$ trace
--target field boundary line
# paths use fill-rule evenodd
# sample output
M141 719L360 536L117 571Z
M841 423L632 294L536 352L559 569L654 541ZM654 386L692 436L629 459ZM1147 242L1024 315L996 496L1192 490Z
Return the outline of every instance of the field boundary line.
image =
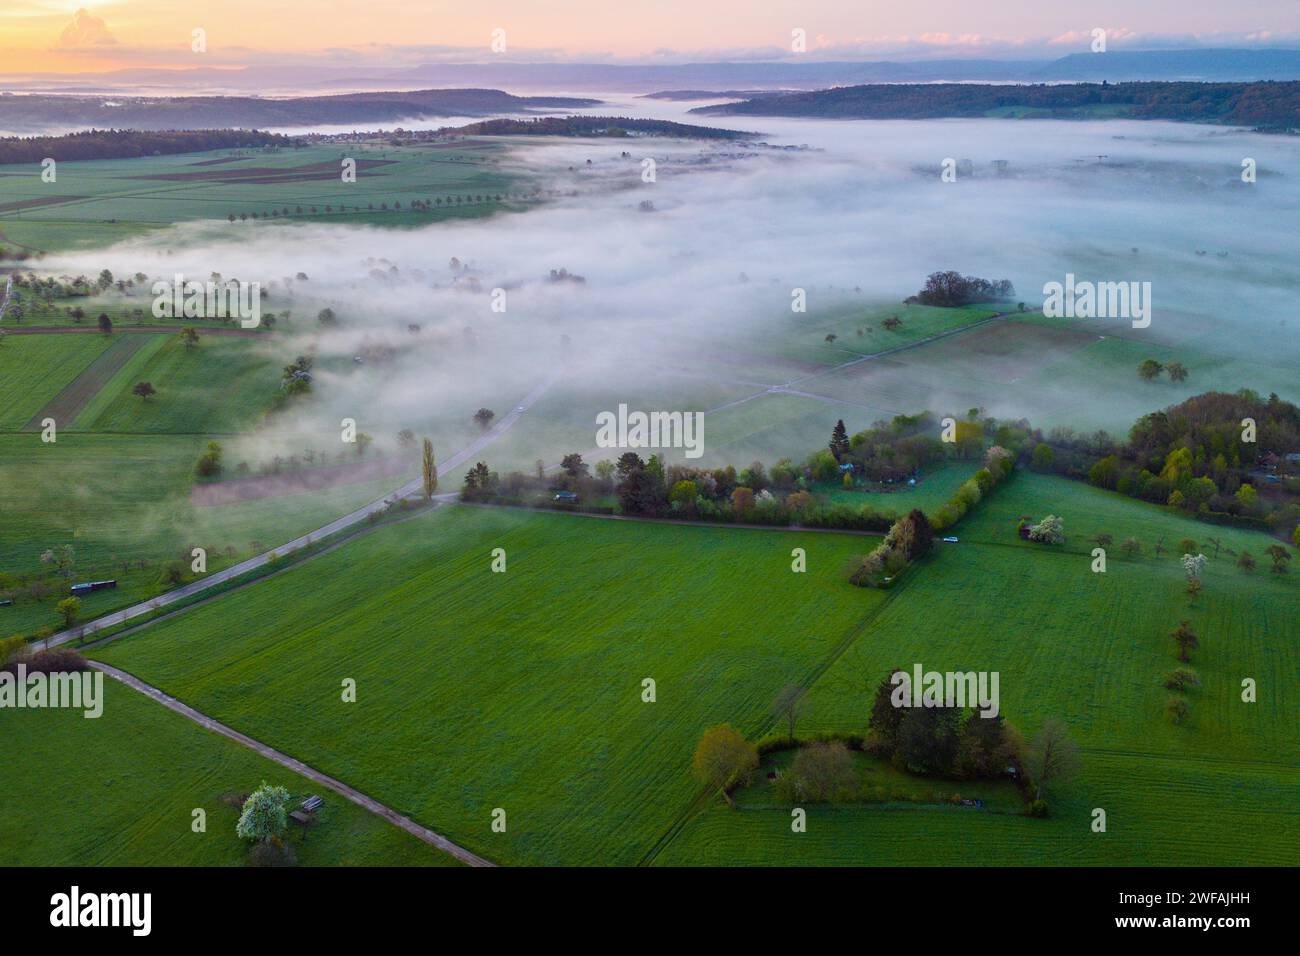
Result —
M250 557L234 565L153 597L56 633L45 644L49 647L58 646L155 611L160 608L183 600L263 566L275 558L351 527L386 509L392 500L413 497L420 493L422 480L416 477L377 499L261 554ZM440 473L444 474L471 459L512 427L545 393L560 376L556 373L548 377L532 389L515 409L505 415L490 429L439 465Z
M883 538L887 532L852 529L798 527L789 525L766 525L746 523L694 521L681 519L664 519L633 515L604 514L580 511L572 511L522 505L500 504L489 502L471 502L456 500L454 504L470 507L562 515L648 524L723 529L821 533Z
M46 417L72 424L104 387L149 343L146 339L139 337L117 339L101 352L38 411L22 430L29 432L41 430L41 423ZM92 390L85 391L87 385L94 386ZM86 331L100 332L95 329Z
M291 756L273 748L218 721L123 670L98 661L90 661L90 666L210 731L220 734L289 769L331 790L430 845L454 857L467 865L477 867L492 867L496 864L458 845L442 835L419 824L369 796Z
M890 589L884 600L853 625L827 655L814 665L802 684L806 696L812 687L857 640L901 592L900 586ZM678 837L685 827L714 795L712 788L704 788L683 810L647 850L638 862L637 866L649 866ZM776 724L778 717L769 713L753 736L758 740Z
M121 630L79 645L78 651L92 650L124 637L131 636L150 626L170 619L213 602L229 595L292 571L315 559L329 554L349 543L376 531L419 518L442 507L444 502L438 501L430 507L393 520L372 525L368 524L316 551L299 557L268 573L234 585L229 588L126 627Z

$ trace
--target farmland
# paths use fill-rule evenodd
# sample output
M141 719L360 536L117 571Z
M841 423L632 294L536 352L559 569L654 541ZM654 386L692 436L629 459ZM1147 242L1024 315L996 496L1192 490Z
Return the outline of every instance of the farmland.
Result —
M1092 575L1084 538L1102 526L1144 538L1204 533L1204 526L1080 485L1025 473L967 520L961 545L946 546L889 598L844 583L844 561L864 549L860 538L604 522L572 517L455 509L371 535L341 552L103 649L101 656L230 723L367 788L417 819L500 862L638 862L684 813L683 831L649 856L654 862L1125 863L1157 850L1166 862L1289 860L1260 822L1285 820L1294 783L1296 701L1285 676L1295 670L1294 583L1265 573L1242 576L1223 555L1207 574L1205 593L1189 608L1173 557L1114 558L1107 575ZM727 721L756 736L767 726L767 699L784 682L814 680L800 733L864 731L868 689L902 660L945 669L1000 670L1006 717L1030 732L1047 716L1062 715L1084 747L1085 767L1044 822L943 807L813 809L807 841L786 852L781 841L756 839L762 828L788 831L788 814L778 809L692 807L696 788L686 770L694 740L703 727ZM1177 728L1163 718L1161 678L1175 663L1167 632L1181 615L1204 636L1192 719ZM1051 508L1066 516L1071 541L1058 552L1015 538L1014 515ZM1228 822L1212 833L1185 840L1168 821L1211 807ZM667 595L698 612L665 635L655 621ZM326 706L341 676L354 677L361 691L355 711ZM513 834L500 839L486 832L488 808L510 807ZM1251 674L1268 693L1253 707L1237 700L1238 675ZM1107 838L1088 832L1086 811L1103 804L1114 822ZM789 574L789 545L809 548L809 577ZM504 547L511 564L502 576L487 570L492 547ZM658 680L658 703L641 704L638 683L647 675ZM1260 546L1256 535L1222 532L1223 547ZM927 829L952 835L918 845L914 835ZM661 576L621 575L628 560ZM1248 780L1249 798L1217 781ZM738 584L762 574L759 590Z
M105 677L103 713L98 719L85 719L78 710L26 710L7 712L0 742L0 765L25 768L25 772L5 774L6 810L0 817L0 866L243 866L249 847L234 836L238 810L222 798L250 792L262 782L285 786L296 800L315 793L327 799L316 826L307 833L295 827L288 839L300 865L381 865L442 866L456 861L341 797L224 738L204 730ZM192 831L195 809L206 812L206 832Z
M669 526L446 507L433 515L384 529L300 568L103 648L99 655L228 723L350 782L462 844L501 863L633 863L691 802L698 787L688 773L691 751L703 727L728 720L756 734L767 722L768 699L782 683L821 668L880 603L881 595L850 588L840 577L845 561L862 549L863 537ZM491 834L489 814L497 805L508 809L509 833ZM808 551L808 573L790 573L790 549L797 545ZM338 703L342 677L357 680L357 705ZM508 571L494 575L488 564L495 547L506 549ZM657 681L657 703L642 703L642 680ZM668 614L671 607L692 607L687 618Z
M1062 791L1048 820L1025 820L948 807L891 809L851 806L811 809L807 834L790 834L788 811L711 808L689 823L656 863L806 863L1002 865L1296 864L1295 845L1273 837L1294 824L1291 794L1300 782L1295 726L1300 704L1292 678L1298 666L1295 577L1240 572L1226 550L1260 553L1268 538L1204 525L1076 483L1024 473L1014 477L961 525L961 544L942 546L812 689L801 732L863 732L865 696L892 668L918 662L939 670L999 670L1002 713L1028 733L1051 715L1065 720L1083 749L1082 772ZM1178 663L1168 632L1181 619L1189 619L1202 641L1192 661L1203 683L1193 694L1191 717L1179 727L1165 719L1162 677ZM1150 553L1158 539L1170 546L1188 536L1213 553L1207 537L1221 539L1220 557L1210 561L1202 595L1190 605L1177 555ZM1069 539L1061 549L1021 542L1014 532L1018 515L1063 514ZM1105 574L1091 573L1091 536L1104 531L1145 542L1146 554L1132 559L1115 547ZM1254 705L1240 701L1240 680L1247 675L1269 689ZM1108 832L1096 835L1088 828L1093 807L1107 810ZM1208 818L1217 825L1189 830L1178 821Z
M70 339L53 336L16 335L6 336L0 358L6 372L0 380L0 432L20 429L51 400L67 382L71 381L109 347L110 342L103 336L75 336Z
M289 209L283 220L412 226L442 219L484 216L511 205L493 198L511 191L519 179L503 160L506 151L494 144L467 142L452 149L367 143L279 150L218 151L222 164L213 166L211 152L134 159L61 162L56 183L42 182L40 167L0 167L10 208L0 208L0 243L48 251L98 247L179 223L237 217L231 228L256 229L253 213L275 223L270 210ZM411 200L442 199L456 197L449 209L440 203L427 214L410 211ZM343 154L357 159L357 182L343 183L340 173Z

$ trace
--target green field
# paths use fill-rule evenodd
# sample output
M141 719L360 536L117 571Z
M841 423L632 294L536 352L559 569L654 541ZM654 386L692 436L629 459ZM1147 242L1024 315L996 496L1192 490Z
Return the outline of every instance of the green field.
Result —
M217 505L197 505L190 498L194 463L206 444L205 436L68 434L51 444L42 443L38 433L0 434L0 487L5 488L4 534L0 536L0 569L17 575L41 571L40 553L67 543L76 549L76 580L114 577L120 581L117 590L96 592L83 598L83 620L153 596L163 589L157 582L164 562L187 555L195 545L208 549L210 572L229 563L224 551L234 548L236 560L272 548L387 494L405 479L399 475L303 493ZM0 609L0 634L26 632L57 621L53 598L40 603L21 602ZM121 561L148 562L123 570Z
M11 202L58 197L63 201L0 213L0 244L48 251L100 247L184 221L219 220L231 229L249 230L298 221L415 226L442 219L484 216L520 205L494 198L517 189L524 181L523 173L509 165L507 151L500 143L456 143L454 148L398 147L373 143L307 147L267 152L227 150L143 158L59 163L56 183L44 183L38 175L6 178L6 200ZM459 196L463 202L422 213L409 210L411 200L444 200ZM342 182L341 157L356 158L359 168L355 183ZM296 174L293 168L328 166L328 174L317 171ZM266 175L239 175L244 169L267 170ZM289 216L259 220L287 207ZM232 160L212 166L213 158Z
M854 536L672 526L455 507L373 533L322 559L107 646L97 654L230 724L349 782L488 858L507 863L635 863L692 802L698 790L687 769L700 731L727 720L753 734L765 728L768 700L785 681L807 678L827 663L884 598L846 586L840 571L872 539ZM508 810L508 833L490 833L490 812L498 806ZM791 573L790 549L807 548L809 572ZM358 703L338 702L343 677L357 680ZM508 553L507 573L490 572L491 551L498 546ZM657 681L657 703L641 702L642 679Z
M25 425L67 384L95 360L110 344L110 338L93 335L6 335L0 352L0 431L17 431Z
M1065 480L1019 473L958 528L961 544L943 546L892 598L867 630L812 689L801 733L863 731L867 694L892 668L920 662L928 669L999 671L1002 714L1030 735L1049 715L1065 720L1084 751L1080 778L1054 796L1050 819L998 818L945 808L886 811L858 807L811 809L808 834L791 834L788 810L728 812L716 807L694 819L656 861L662 863L739 863L1229 865L1297 863L1296 825L1294 794L1300 781L1300 745L1294 732L1300 709L1294 679L1300 660L1296 575L1239 572L1224 550L1205 570L1203 594L1190 607L1177 557L1150 553L1161 536L1169 549L1188 536L1212 553L1207 537L1219 537L1225 550L1250 549L1258 558L1269 538L1192 522L1168 511ZM1187 723L1175 727L1165 717L1162 677L1178 664L1168 632L1182 619L1190 620L1203 645L1191 658L1203 684L1188 695L1194 709ZM1068 544L1058 549L1021 542L1015 531L1019 514L1064 515ZM1128 559L1114 546L1105 575L1091 573L1091 535L1103 531L1144 541L1146 556ZM1249 675L1259 683L1259 703L1240 702L1240 679ZM1095 835L1088 827L1095 806L1108 811L1108 833Z
M297 801L314 793L326 798L315 827L309 831L293 826L289 838L300 866L457 865L457 861L341 797L234 742L203 729L111 679L104 678L104 712L98 719L85 719L77 709L5 710L0 720L0 766L25 769L4 775L6 806L0 817L0 866L228 866L245 864L248 847L234 835L239 810L223 801L224 795L249 793L263 781L286 787ZM206 832L192 831L193 809L206 812Z
M255 340L244 338L201 337L199 345L187 348L176 335L153 335L157 345L115 375L85 408L73 426L99 432L155 432L220 434L241 432L256 424L279 388L280 367ZM151 382L158 393L144 400L130 391L139 380Z
M837 484L814 485L812 489L817 496L829 503L848 505L859 509L865 505L879 511L891 511L901 516L915 507L930 513L951 500L960 486L973 475L977 468L977 462L955 460L939 462L925 469L915 487L900 481L891 485L865 484L848 490Z

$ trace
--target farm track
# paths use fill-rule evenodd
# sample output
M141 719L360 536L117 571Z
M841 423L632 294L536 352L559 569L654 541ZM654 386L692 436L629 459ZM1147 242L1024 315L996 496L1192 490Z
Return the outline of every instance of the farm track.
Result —
M903 587L893 587L884 600L848 631L823 659L816 664L799 685L805 688L805 696L813 686L857 640L861 635L865 633L885 609L893 602L906 585L903 581ZM680 834L693 817L704 808L714 795L711 789L705 788L690 802L639 860L637 866L649 866ZM758 740L776 724L779 717L769 714L753 736Z
M92 660L90 666L210 731L220 734L244 746L286 768L331 790L430 845L454 857L469 866L491 867L496 865L461 847L440 834L418 824L377 800L318 770L253 738L239 732L118 668Z
M51 399L24 427L25 431L41 431L43 419L53 419L57 424L70 425L90 401L137 352L148 343L144 337L134 336L119 339L101 353L80 373Z
M343 516L267 551L200 579L152 598L101 616L90 622L59 632L50 638L49 647L58 646L151 613L161 607L176 603L263 566L281 554L310 544L367 520L370 515L382 512L393 498L408 498L420 492L421 479L417 477L405 483L393 491ZM469 460L511 428L557 381L559 375L552 375L532 389L511 412L502 417L495 425L464 448L439 464L440 473L445 473Z

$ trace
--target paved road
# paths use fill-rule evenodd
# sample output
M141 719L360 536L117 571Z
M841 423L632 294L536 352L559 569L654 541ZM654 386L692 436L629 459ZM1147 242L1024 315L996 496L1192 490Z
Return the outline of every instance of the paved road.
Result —
M2 321L6 310L7 309L12 288L12 278L7 278L3 296L0 300L0 321Z
M496 865L463 848L441 835L424 827L374 799L296 759L227 726L120 669L97 661L90 661L90 666L211 731L218 733L303 776L333 791L427 843L455 857L470 866L490 867Z
M85 624L59 632L50 638L49 647L57 646L117 625L178 602L266 565L276 555L311 543L365 521L369 515L383 511L394 497L404 498L414 496L421 491L422 479L416 477L387 495L275 548L151 599L105 615ZM523 398L520 403L468 446L438 464L440 475L446 474L468 461L507 431L539 400L558 378L558 374L552 374Z

